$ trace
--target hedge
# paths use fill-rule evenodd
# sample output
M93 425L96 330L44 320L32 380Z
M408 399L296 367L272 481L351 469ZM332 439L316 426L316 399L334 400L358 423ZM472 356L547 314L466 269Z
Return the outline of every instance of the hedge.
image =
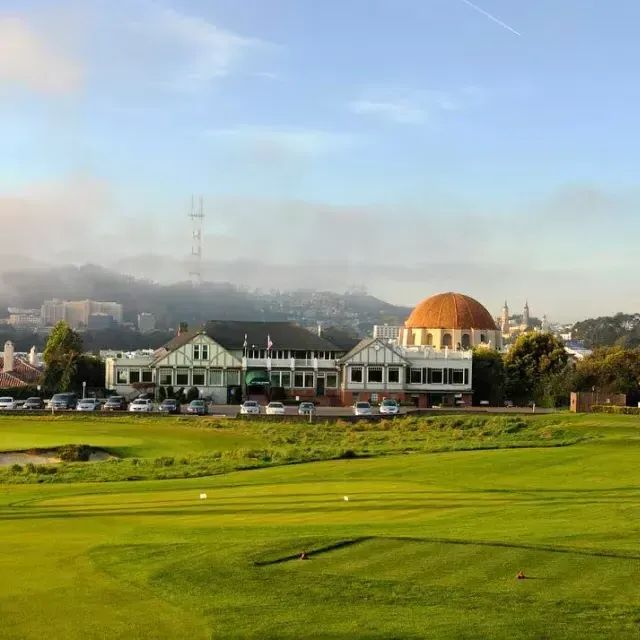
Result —
M632 407L612 405L595 405L591 407L591 412L594 413L618 414L621 415L640 415L640 407Z

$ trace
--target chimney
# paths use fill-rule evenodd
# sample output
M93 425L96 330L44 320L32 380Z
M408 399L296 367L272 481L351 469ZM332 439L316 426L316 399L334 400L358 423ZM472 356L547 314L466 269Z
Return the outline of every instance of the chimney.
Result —
M38 367L38 355L37 350L35 346L32 346L32 347L29 353L29 364L34 367Z
M4 346L4 372L9 373L14 370L14 346L11 341L7 341Z
M188 324L185 322L180 322L179 325L178 331L178 335L183 335L181 334L187 333L188 329Z

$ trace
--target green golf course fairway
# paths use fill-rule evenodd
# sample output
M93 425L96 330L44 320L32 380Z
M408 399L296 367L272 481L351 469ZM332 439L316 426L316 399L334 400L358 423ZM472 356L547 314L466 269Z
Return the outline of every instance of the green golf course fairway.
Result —
M564 447L422 453L308 463L240 471L211 477L128 482L0 485L0 638L436 638L640 638L640 420L633 416L566 417L571 429L593 435L590 440ZM140 429L138 444L120 443L157 453L173 436L183 450L202 451L205 430L185 427L183 432L163 435L161 425L149 427L149 444ZM113 446L114 437L131 438L131 432L108 435L120 427L106 420L81 427L62 423L61 429L87 429L86 443L100 445L89 430ZM29 439L30 426L20 437L25 446L43 446ZM17 419L6 423L14 446ZM296 558L303 549L310 556L306 562ZM515 580L521 569L530 579Z

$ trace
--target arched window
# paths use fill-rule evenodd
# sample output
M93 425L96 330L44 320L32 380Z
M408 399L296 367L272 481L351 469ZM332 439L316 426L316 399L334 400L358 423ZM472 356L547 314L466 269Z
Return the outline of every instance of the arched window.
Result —
M469 349L471 346L471 340L470 335L466 333L462 335L461 344L461 348L464 349Z
M406 342L407 346L413 346L415 343L415 335L412 329L407 329L406 338Z
M486 343L486 335L481 333L480 340L482 344Z
M447 333L445 333L442 338L442 348L446 347L451 348L453 343L451 334Z
M433 335L430 333L428 333L426 337L426 345L428 346L432 346L433 344Z

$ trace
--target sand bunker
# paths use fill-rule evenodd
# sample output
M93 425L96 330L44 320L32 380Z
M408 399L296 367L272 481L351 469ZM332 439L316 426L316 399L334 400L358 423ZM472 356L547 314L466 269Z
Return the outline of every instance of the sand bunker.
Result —
M62 462L56 450L51 450L37 453L19 452L12 452L0 453L0 467L16 464L24 465L29 463L36 464L58 464ZM88 462L102 462L114 458L114 456L110 455L107 451L96 449L91 454Z

